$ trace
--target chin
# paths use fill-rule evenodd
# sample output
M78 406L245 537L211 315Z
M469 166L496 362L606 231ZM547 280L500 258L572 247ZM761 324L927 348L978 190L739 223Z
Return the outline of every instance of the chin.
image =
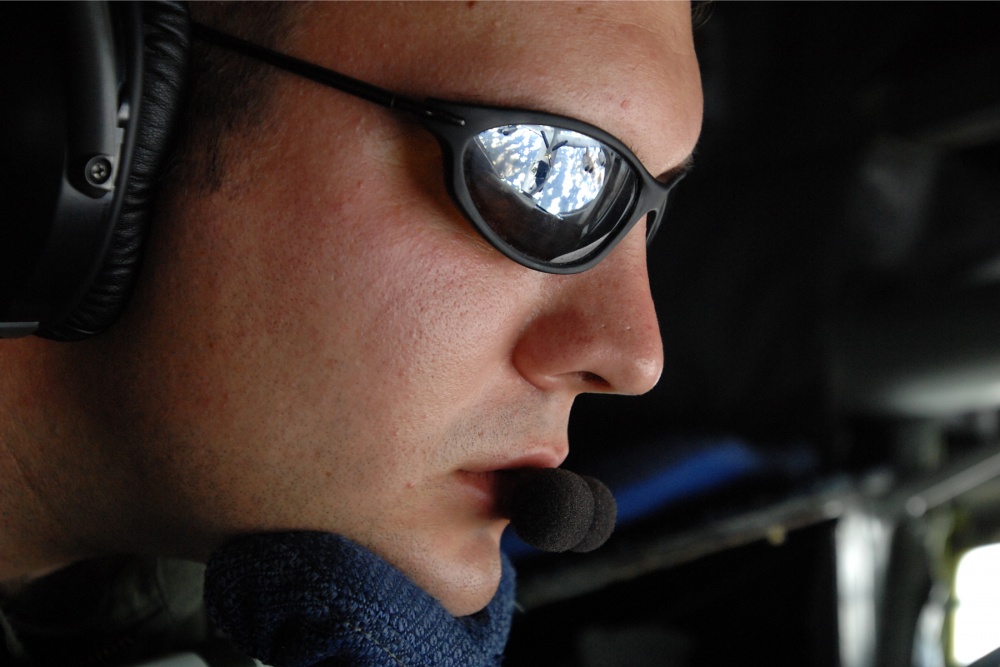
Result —
M498 539L488 539L465 545L462 549L448 550L437 549L424 552L433 556L421 558L411 552L399 560L389 558L421 588L441 603L448 612L455 616L464 616L478 612L488 605L498 590L502 571Z
M501 567L498 555L494 567L477 578L458 582L447 582L439 594L431 593L449 613L456 617L469 615L480 611L488 605L495 595L499 586L501 574Z

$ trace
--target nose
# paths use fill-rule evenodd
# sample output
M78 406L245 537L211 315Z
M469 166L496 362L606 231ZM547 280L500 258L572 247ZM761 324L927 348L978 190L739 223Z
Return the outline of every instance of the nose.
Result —
M546 391L590 392L640 394L652 389L664 369L662 342L650 291L646 262L644 227L640 224L597 266L584 273L566 276L546 276L552 284L541 307L521 332L513 351L513 364L520 374L534 385Z

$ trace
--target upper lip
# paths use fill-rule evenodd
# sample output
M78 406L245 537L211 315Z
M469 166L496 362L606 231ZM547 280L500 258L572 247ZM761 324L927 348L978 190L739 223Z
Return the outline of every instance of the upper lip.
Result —
M534 447L531 451L520 455L500 457L493 459L480 459L461 468L465 471L474 473L489 472L522 468L555 468L562 464L568 454L568 445L564 439L551 445Z

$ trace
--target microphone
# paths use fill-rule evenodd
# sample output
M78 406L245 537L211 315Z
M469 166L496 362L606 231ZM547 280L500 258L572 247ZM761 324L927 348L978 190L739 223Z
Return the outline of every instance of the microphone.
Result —
M608 487L595 478L583 476L564 469L547 469L525 468L500 472L499 503L501 513L510 519L513 530L526 543L540 550L551 552L586 552L596 549L606 541L614 529L617 511L616 503Z

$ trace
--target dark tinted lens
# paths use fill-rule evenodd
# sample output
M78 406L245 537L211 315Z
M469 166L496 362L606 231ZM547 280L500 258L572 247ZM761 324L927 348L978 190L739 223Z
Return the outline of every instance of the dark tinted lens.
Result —
M466 183L475 206L491 229L516 250L536 260L553 264L570 264L586 259L602 247L607 238L629 221L638 191L637 177L618 153L602 142L579 133L556 127L540 125L516 125L495 128L478 134L464 156Z

